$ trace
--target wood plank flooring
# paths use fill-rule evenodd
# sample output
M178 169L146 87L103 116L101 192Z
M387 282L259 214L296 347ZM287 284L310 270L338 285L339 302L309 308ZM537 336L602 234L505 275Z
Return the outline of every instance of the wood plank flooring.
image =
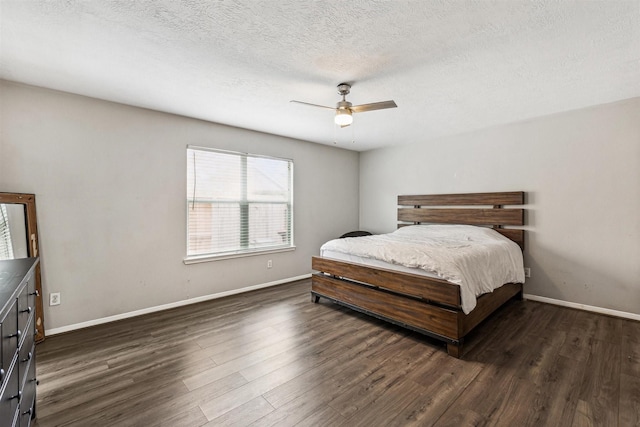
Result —
M36 426L372 426L640 426L640 323L528 301L511 301L468 336L462 361L448 356L442 343L321 300L318 305L310 302L310 280L305 280L51 337L37 347L37 375L39 379Z

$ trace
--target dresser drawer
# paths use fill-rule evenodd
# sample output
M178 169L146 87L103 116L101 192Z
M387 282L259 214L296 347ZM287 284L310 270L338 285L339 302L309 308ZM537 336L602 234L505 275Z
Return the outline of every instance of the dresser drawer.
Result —
M34 275L31 275L27 284L20 293L18 297L18 329L23 332L26 330L26 326L29 319L35 311L35 284Z
M23 385L23 392L19 407L20 427L26 427L30 425L32 419L35 415L35 408L36 386L37 384L35 374L35 360L30 361L27 371L26 381Z
M20 349L18 363L18 367L20 382L19 381L21 388L24 384L28 369L31 362L35 358L34 336L30 333L25 333L26 337L22 346Z
M0 341L1 351L0 374L2 377L2 384L9 370L10 365L17 350L20 333L18 331L17 300L14 300L4 318L0 319Z
M21 393L19 393L19 379L17 366L12 366L12 369L0 392L0 425L4 427L5 425L12 426L12 420L15 420L16 412L19 404Z

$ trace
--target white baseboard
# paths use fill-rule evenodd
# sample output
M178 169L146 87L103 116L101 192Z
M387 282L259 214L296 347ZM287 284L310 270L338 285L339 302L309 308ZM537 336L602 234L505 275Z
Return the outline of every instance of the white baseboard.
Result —
M139 316L142 315L170 309L224 297L282 284L304 279L311 277L311 273L303 275L279 280L275 281L232 290L198 297L134 311L106 317L56 328L48 329L45 330L45 336L55 335L76 330L111 322Z
M640 321L640 314L631 313L594 306L587 305L560 300L528 294L524 294L524 299L528 300L541 302L576 309L593 312L606 315Z

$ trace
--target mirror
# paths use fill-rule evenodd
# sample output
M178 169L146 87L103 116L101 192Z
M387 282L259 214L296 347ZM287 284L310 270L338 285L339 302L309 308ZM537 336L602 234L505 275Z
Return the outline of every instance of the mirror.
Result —
M26 206L19 204L10 204L2 203L0 206L0 260L15 259L24 258L28 257L28 243L26 226L27 222L26 211Z
M39 251L36 215L35 195L22 193L6 193L0 192L0 259L14 259L40 256ZM36 343L45 339L44 328L42 294L40 262L36 267L35 274L35 287L37 292L35 313Z

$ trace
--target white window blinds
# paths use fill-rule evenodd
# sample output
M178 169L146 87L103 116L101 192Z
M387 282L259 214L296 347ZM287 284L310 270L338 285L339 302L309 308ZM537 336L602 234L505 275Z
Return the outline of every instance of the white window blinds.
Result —
M293 210L293 164L291 160L266 157L248 154L213 150L188 146L187 151L187 238L187 257L222 256L293 247Z

